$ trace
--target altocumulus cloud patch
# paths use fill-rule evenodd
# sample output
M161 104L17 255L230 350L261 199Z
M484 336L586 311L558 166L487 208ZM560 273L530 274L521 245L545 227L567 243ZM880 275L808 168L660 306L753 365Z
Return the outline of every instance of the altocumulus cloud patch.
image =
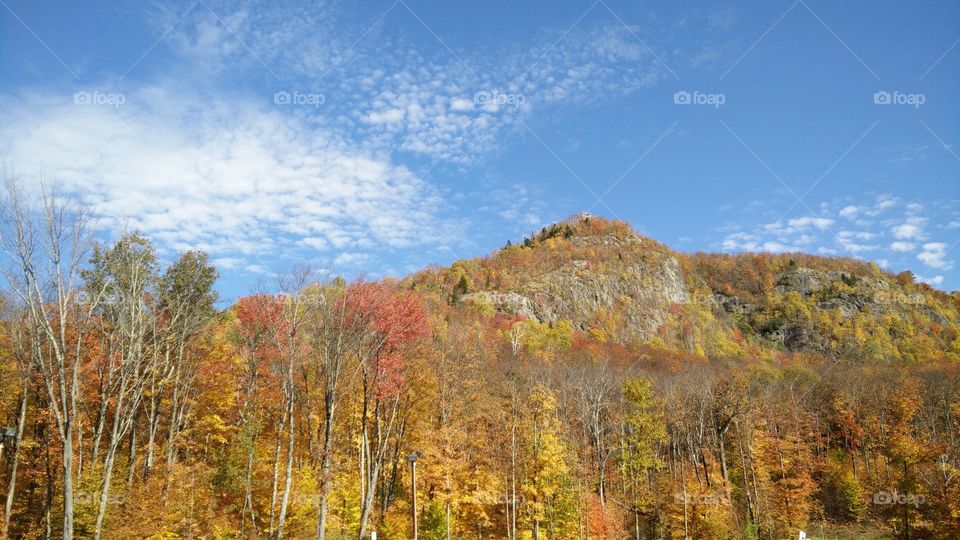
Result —
M122 228L141 230L170 250L203 249L218 257L256 255L280 248L321 250L348 246L401 248L441 242L436 211L441 205L434 190L401 165L354 148L330 132L276 112L243 103L191 104L166 97L156 89L127 96L125 107L79 106L68 96L26 97L0 105L9 121L0 130L7 168L29 181L42 175L83 198L107 229L118 230Z

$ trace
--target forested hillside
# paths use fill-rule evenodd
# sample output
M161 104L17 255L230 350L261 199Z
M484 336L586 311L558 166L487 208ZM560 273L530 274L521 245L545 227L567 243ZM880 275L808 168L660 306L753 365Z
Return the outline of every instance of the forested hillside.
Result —
M215 289L217 272L204 253L187 252L165 265L148 238L130 233L111 245L94 244L84 216L68 203L51 200L38 211L13 199L5 207L3 231L5 285L0 343L0 421L6 427L0 475L4 492L3 532L14 538L121 538L358 538L401 539L412 537L411 459L416 459L418 537L428 539L796 538L799 534L926 538L960 538L960 292L948 294L863 261L797 254L684 254L634 232L626 223L577 215L491 254L395 280L348 281L298 268L278 277L275 291L252 294L219 311Z

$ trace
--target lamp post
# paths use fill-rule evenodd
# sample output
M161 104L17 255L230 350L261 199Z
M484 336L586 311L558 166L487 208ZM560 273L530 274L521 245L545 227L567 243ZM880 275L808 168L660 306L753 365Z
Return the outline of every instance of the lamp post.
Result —
M411 512L413 532L412 536L413 540L418 540L417 507L416 480L416 465L417 459L423 455L421 451L417 451L408 455L407 459L411 466L411 497L412 499Z

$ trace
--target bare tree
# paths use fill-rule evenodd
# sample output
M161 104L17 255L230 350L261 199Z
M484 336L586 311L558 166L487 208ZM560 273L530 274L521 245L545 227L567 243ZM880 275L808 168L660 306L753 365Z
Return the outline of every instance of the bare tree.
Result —
M607 361L601 360L594 362L581 362L565 366L566 376L561 383L574 409L574 415L577 423L581 426L582 436L586 439L592 455L591 460L596 478L596 491L602 505L607 503L607 473L608 463L615 449L611 439L616 422L614 418L620 387L620 381Z
M148 479L154 463L156 440L164 411L161 406L163 398L169 395L171 404L167 412L167 462L170 467L176 454L177 436L183 428L188 397L191 393L197 367L196 359L191 355L190 342L205 326L215 313L213 305L217 297L213 287L218 272L208 263L206 253L191 251L182 254L176 262L168 267L160 283L159 300L152 320L151 340L152 368L149 374L149 399L146 404L147 422L147 437L143 468L143 479Z
M29 321L38 327L42 335L35 358L36 368L46 393L62 447L61 461L63 490L63 539L72 540L74 531L74 460L73 443L80 387L79 372L85 350L82 345L90 316L102 297L102 291L96 291L84 302L78 302L81 266L91 245L89 219L82 205L42 186L38 205L23 200L15 179L7 179L7 199L2 210L2 247L11 263L3 272L14 295L24 306Z
M0 534L0 538L8 538L10 521L16 492L17 478L21 447L21 443L24 434L33 367L36 359L36 348L39 343L39 329L29 322L25 323L18 322L21 318L19 310L9 313L7 319L10 323L11 347L21 385L21 392L18 403L16 430L13 443L13 452L4 509L4 517ZM4 308L9 308L7 298L3 297Z
M105 342L107 378L106 395L101 397L111 404L110 438L104 457L94 538L100 538L108 501L116 455L121 443L132 428L142 401L153 357L147 350L153 312L148 304L148 296L156 287L157 273L156 255L148 240L138 235L125 235L110 249L94 248L91 270L83 272L89 291L106 291L105 299L95 314L100 325L100 333Z
M279 277L279 285L285 300L281 314L281 323L275 330L274 337L278 352L278 369L284 401L282 425L287 427L287 449L284 484L276 530L273 530L273 516L271 511L270 533L273 538L282 539L290 497L295 444L295 431L294 412L297 391L294 376L295 370L302 361L302 347L300 331L306 320L309 307L305 299L313 274L309 267L297 267L287 275ZM274 495L271 508L275 506L277 475L277 467L274 466ZM278 444L280 434L278 429Z
M325 534L334 446L334 429L341 394L348 382L352 379L350 361L356 349L362 328L353 317L348 307L351 291L341 279L314 288L309 293L311 311L306 327L311 352L307 362L320 386L319 391L322 395L323 417L319 446L320 476L319 510L316 534L317 540L324 540Z

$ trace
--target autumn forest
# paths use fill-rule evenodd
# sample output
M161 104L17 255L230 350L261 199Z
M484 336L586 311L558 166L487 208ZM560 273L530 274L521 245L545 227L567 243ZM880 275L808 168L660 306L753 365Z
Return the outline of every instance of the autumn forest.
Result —
M11 184L2 206L3 286L0 328L0 390L2 538L136 538L497 539L797 538L802 532L839 538L960 538L960 296L919 283L909 271L895 275L860 260L803 255L681 253L638 234L625 223L581 214L509 243L491 255L426 269L401 279L346 279L296 265L264 288L225 304L216 292L218 272L205 253L161 254L148 237L132 231L110 242L96 240L87 209L68 197L32 194Z

